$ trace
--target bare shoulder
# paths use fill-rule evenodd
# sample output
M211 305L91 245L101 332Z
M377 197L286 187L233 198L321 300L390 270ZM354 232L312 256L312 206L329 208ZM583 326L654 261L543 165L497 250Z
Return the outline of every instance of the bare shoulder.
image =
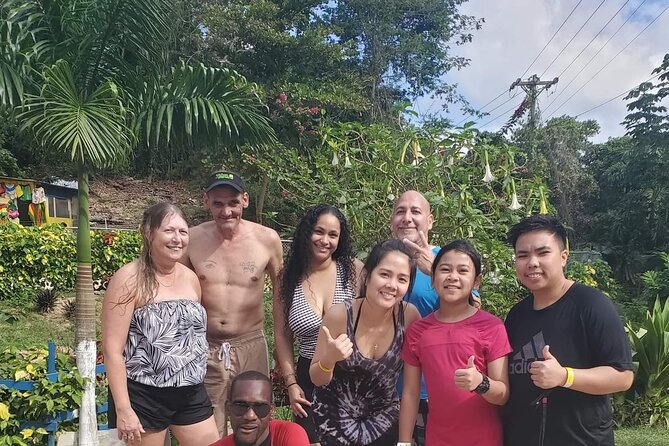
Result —
M404 310L405 326L408 327L412 323L421 318L419 311L417 309L412 303L404 302L405 307Z
M254 235L261 243L269 245L274 244L280 244L280 238L277 232L270 228L257 223L246 220L243 221L247 224L249 229Z
M138 261L135 260L121 267L112 277L105 292L105 300L114 302L118 301L131 286L131 281L134 281L137 273Z
M215 230L215 223L212 221L208 221L195 226L189 228L189 236L191 241L197 241L207 234L211 233L211 231Z
M345 305L343 303L333 305L325 314L322 321L322 325L327 326L330 331L332 336L335 337L346 332L347 312Z

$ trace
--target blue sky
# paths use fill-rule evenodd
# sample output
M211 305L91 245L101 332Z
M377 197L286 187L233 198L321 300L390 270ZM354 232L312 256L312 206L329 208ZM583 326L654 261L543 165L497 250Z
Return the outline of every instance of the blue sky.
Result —
M625 46L669 5L669 0L630 0L584 52L562 75L557 85L541 95L540 106L543 118L565 114L576 115L603 103L649 78L653 69L660 65L664 54L669 53L669 10L665 12L620 54L613 59ZM471 0L463 6L463 12L486 19L483 29L474 32L474 42L454 49L454 53L471 59L468 67L447 74L446 81L459 84L459 90L473 106L482 106L506 89L519 77L541 50L576 5L579 0ZM565 69L624 4L626 0L606 0L541 79L552 79ZM602 0L584 0L523 78L542 73L600 4ZM596 119L603 129L594 141L598 142L624 134L625 130L620 124L626 114L625 101L621 98L582 115L578 119ZM457 122L464 116L453 106L447 114L441 112L440 100L424 97L417 100L414 107L419 114L441 113ZM511 108L523 98L520 94L478 122L479 127ZM493 131L499 129L510 116L511 112L482 128ZM489 110L505 102L511 96L505 93L485 109ZM557 111L558 106L568 99L581 85L586 85ZM610 60L609 64L587 84L585 83ZM613 33L629 18L628 22L612 37ZM629 17L638 6L637 13Z

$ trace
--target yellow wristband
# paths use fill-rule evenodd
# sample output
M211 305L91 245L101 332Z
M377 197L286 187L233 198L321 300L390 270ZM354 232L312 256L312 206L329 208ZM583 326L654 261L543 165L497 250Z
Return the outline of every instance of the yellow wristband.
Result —
M317 363L319 367L322 371L326 373L330 373L333 371L334 367L330 368L329 369L323 366L320 360Z
M570 388L573 385L574 381L574 372L573 368L569 367L565 367L565 368L567 375L566 380L562 387L566 388Z

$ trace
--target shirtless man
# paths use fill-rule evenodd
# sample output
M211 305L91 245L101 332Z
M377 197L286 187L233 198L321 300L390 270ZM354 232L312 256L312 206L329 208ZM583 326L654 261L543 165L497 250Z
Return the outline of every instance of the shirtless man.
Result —
M204 192L204 207L211 212L213 219L190 229L190 244L184 262L196 272L202 288L202 303L206 309L208 318L207 333L209 352L207 371L204 383L214 408L214 415L220 436L227 435L227 422L230 416L226 411L226 401L232 379L237 375L250 369L269 374L267 343L263 331L264 312L263 307L264 275L269 274L274 295L279 293L279 272L282 267L282 246L278 234L273 230L241 218L243 211L249 204L249 196L240 175L226 171L216 171L208 178Z

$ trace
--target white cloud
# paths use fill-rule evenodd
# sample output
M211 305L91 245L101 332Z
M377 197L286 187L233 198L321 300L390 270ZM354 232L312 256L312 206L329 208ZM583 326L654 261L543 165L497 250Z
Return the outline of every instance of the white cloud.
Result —
M471 59L470 65L460 71L448 73L446 81L459 84L459 90L473 106L480 107L509 87L523 72L555 32L576 4L577 0L471 0L463 6L463 12L486 19L482 29L474 33L474 42L453 49L457 54ZM632 12L643 0L631 0L595 40L561 77L556 87L541 95L540 102L543 117L579 114L608 100L648 79L653 69L659 66L665 53L669 51L669 10L658 19L576 95L557 110L557 106L561 104L627 45L644 27L667 7L667 0L647 0L595 58L597 52ZM547 80L559 75L625 2L624 0L607 0L550 68L541 78ZM543 72L600 3L598 0L583 1L536 62L523 78ZM621 98L579 117L579 119L597 119L602 129L595 141L603 141L609 137L624 135L625 129L620 124L627 113L624 100ZM429 98L420 98L414 106L420 114L440 112L442 104ZM480 126L511 108L523 98L519 95L479 121ZM510 116L509 112L484 129L498 130ZM448 114L456 123L464 116L453 108ZM505 94L485 109L490 110L510 97ZM588 61L592 61L566 90L567 85ZM555 99L555 103L547 107Z

